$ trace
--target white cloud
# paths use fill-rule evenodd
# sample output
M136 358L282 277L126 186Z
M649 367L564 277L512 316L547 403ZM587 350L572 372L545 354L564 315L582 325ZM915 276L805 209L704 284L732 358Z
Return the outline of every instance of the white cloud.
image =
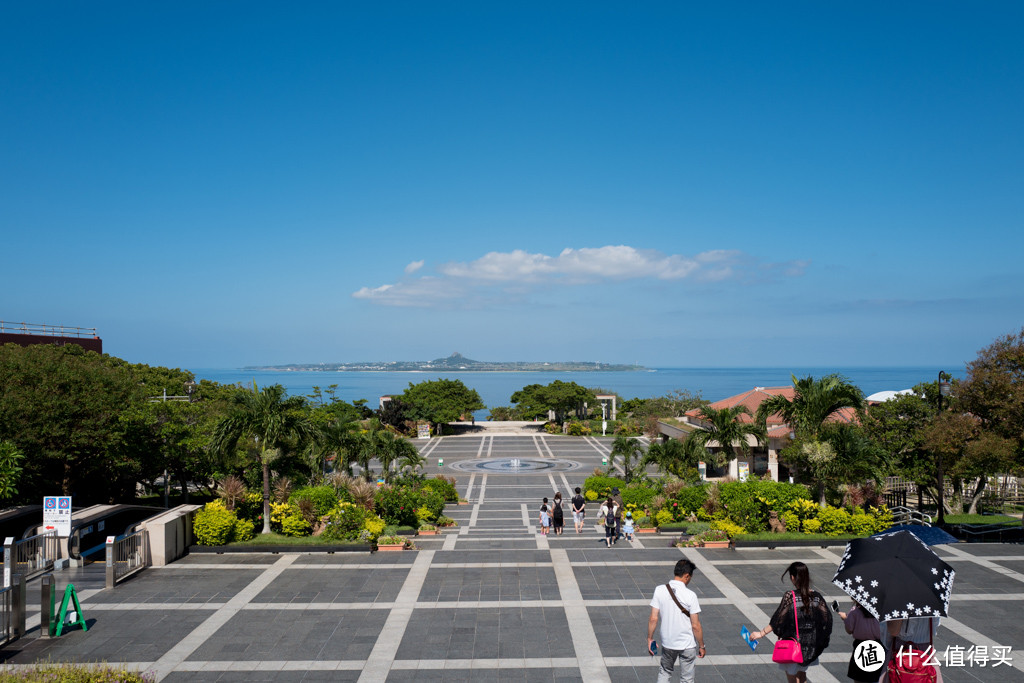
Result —
M511 298L520 298L539 287L555 285L568 286L612 281L643 280L714 282L747 279L751 268L765 269L791 276L801 275L806 263L757 264L747 254L732 250L711 250L688 256L618 245L593 248L566 248L556 256L517 250L509 252L490 252L473 261L447 263L438 267L439 277L426 276L373 288L363 287L352 296L385 305L402 306L478 306L489 300L507 301ZM416 260L404 268L407 274L418 272L425 262Z

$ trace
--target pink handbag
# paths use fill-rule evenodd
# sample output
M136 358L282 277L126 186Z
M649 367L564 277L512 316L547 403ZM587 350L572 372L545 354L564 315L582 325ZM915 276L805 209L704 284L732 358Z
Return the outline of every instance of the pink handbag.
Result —
M799 639L799 626L797 612L797 608L794 591L792 594L797 637L794 639L781 639L777 640L774 646L772 657L773 662L786 664L791 663L803 664L803 659Z

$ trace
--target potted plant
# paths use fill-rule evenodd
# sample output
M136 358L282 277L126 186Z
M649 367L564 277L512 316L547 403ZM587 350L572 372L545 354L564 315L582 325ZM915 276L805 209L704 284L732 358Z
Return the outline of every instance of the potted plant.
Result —
M634 529L636 533L657 533L657 529L649 516L641 516L636 519L634 523Z
M406 544L406 540L404 537L396 535L386 535L384 536L380 536L377 540L377 549L381 551L400 551L404 550Z
M418 535L424 536L431 535L438 535L439 531L438 531L437 527L431 524L420 524L418 531Z
M436 521L436 526L440 528L449 527L454 527L458 526L457 522L453 519L444 515L440 515Z
M711 529L700 534L695 538L699 539L702 547L709 548L728 548L730 545L730 540L728 535L725 531L717 529Z

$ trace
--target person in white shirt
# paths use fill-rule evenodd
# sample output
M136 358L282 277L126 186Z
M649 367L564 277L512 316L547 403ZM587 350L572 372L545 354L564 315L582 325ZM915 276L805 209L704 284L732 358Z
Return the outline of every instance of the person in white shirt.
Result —
M699 617L700 608L696 594L687 587L696 567L689 559L680 559L675 566L673 580L667 584L657 586L650 604L651 610L648 626L647 643L649 653L654 640L654 634L660 620L661 656L658 683L669 683L677 660L680 664L680 683L693 683L696 657L703 658L706 654L702 629Z

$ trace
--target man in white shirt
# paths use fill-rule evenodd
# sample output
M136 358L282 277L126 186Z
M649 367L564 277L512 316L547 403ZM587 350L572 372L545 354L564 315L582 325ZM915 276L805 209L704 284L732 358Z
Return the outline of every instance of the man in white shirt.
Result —
M695 566L689 559L681 559L675 565L674 578L669 584L657 586L650 604L651 612L648 625L647 642L649 652L654 641L655 630L660 619L661 658L658 683L668 683L673 673L676 659L680 662L680 683L693 683L696 657L702 658L706 655L702 629L699 617L700 607L696 595L686 586L691 580Z

